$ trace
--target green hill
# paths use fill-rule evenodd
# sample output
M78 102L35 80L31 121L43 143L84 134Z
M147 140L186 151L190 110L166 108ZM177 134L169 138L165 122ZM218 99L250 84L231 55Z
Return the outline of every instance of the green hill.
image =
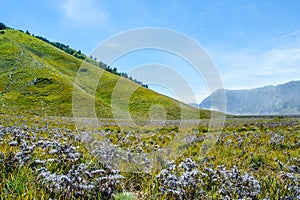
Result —
M179 119L183 113L189 118L209 117L211 112L204 110L199 110L192 107L143 87L127 79L108 72L95 65L88 63L83 63L89 71L84 73L102 74L95 94L88 88L96 80L82 80L87 82L83 85L75 82L78 71L84 61L70 55L46 42L23 32L11 29L1 30L0 39L0 112L5 114L63 116L72 116L72 93L74 88L82 100L86 102L94 101L96 110L98 117L105 118L112 118L111 98L112 92L117 82L121 80L122 84L118 90L118 99L117 103L118 107L126 111L126 105L129 105L130 114L135 118L144 119L149 119L149 111L152 106L158 104L163 107L167 115L167 119ZM128 103L123 98L131 88L137 88L131 96Z

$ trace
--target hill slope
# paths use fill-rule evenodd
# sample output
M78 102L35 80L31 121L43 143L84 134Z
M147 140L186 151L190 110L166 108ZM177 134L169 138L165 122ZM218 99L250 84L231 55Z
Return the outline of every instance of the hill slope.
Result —
M88 73L102 73L96 92L90 91L87 87L76 83L74 84L78 71L83 61L76 58L60 50L53 46L34 37L12 29L1 30L0 39L0 112L7 114L25 114L57 116L72 116L72 93L73 89L80 91L81 98L87 101L94 100L98 117L105 118L112 118L111 99L112 92L117 82L121 79L122 83L119 96L118 106L126 111L126 105L129 104L130 114L135 118L148 119L151 107L158 104L163 107L167 115L167 119L179 119L183 113L189 118L209 117L211 112L192 108L192 107L143 87L127 79L117 76L89 63L84 63L89 70ZM122 101L122 97L125 95L128 88L137 88L131 96L129 102ZM92 84L92 80L87 80L87 85Z
M300 114L300 81L292 81L287 83L276 86L266 86L261 88L257 88L248 90L225 90L226 95L226 99L227 113L231 114L254 115L295 115ZM219 91L216 91L210 96L203 100L199 106L201 108L210 109L211 105L211 96L218 96Z

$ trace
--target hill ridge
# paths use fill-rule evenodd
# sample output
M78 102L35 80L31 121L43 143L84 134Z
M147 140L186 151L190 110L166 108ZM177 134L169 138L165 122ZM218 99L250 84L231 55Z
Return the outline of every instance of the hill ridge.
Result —
M13 29L4 29L0 35L0 53L1 57L0 62L0 97L1 113L22 114L29 114L59 116L72 116L72 95L74 83L76 88L80 88L83 99L95 99L97 116L104 118L112 118L111 101L111 94L116 84L120 79L124 79L124 83L128 88L137 87L129 102L122 102L122 97L119 105L128 103L130 112L133 118L138 118L149 119L149 109L156 104L160 104L165 110L167 114L167 119L180 119L182 113L188 118L210 117L209 111L195 109L188 105L155 92L139 85L125 78L110 73L91 63L87 63L37 38ZM102 73L101 79L98 82L98 86L94 97L89 89L75 84L75 78L82 63L88 66L91 73ZM121 91L120 97L123 95Z

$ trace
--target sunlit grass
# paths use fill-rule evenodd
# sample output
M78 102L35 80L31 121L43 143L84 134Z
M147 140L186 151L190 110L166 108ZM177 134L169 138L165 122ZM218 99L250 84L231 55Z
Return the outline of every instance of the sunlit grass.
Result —
M14 30L4 30L5 34L0 34L0 106L0 112L4 114L10 114L50 116L72 116L73 91L82 105L78 105L78 109L83 108L79 112L84 116L90 116L94 113L85 113L86 103L93 102L95 96L96 113L99 118L113 118L112 107L112 101L116 102L118 107L124 112L129 111L134 120L149 119L149 113L151 106L160 105L166 110L167 119L180 119L182 113L190 118L200 119L200 116L206 118L210 117L210 111L206 111L197 109L145 88L125 78L110 73L97 66L82 61L30 35ZM87 70L87 75L78 71L81 67ZM130 98L124 98L128 95L128 91L132 91ZM112 100L113 91L115 91L116 97Z

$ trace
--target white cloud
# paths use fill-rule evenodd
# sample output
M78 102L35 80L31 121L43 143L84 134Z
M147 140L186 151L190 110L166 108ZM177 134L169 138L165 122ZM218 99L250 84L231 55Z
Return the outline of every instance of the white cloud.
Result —
M266 62L261 64L276 66L280 68L284 67L286 70L286 67L295 67L299 68L300 54L300 47L296 48L292 48L280 49L274 49L269 51L265 53L264 60L262 61Z
M61 6L62 11L63 11L67 18L75 22L80 24L85 23L91 24L92 23L102 23L107 20L109 14L98 6L95 0L84 0L86 1L78 0L63 0Z
M286 82L292 80L300 80L300 46L293 46L295 47L277 48L273 49L263 52L259 52L255 50L244 49L236 52L224 53L214 56L216 62L219 67L220 73L226 88L235 89L250 88L262 86L272 84L278 84Z

